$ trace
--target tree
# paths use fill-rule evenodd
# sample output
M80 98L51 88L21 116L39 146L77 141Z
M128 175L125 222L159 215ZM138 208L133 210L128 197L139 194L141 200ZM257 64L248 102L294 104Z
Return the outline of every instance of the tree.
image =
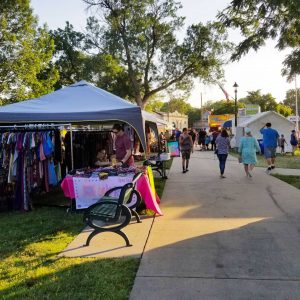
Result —
M255 90L257 91L250 91L246 97L242 99L240 99L240 102L246 104L256 104L260 106L262 112L267 111L276 111L277 104L276 100L270 93L262 95L260 90Z
M39 96L53 91L53 86L58 79L58 72L50 63L54 49L54 43L47 32L46 28L38 28L37 23L37 19L33 16L29 0L14 0L8 1L4 0L0 0L0 97L2 100L2 104L18 101Z
M67 21L64 29L59 28L56 30L50 31L50 34L54 41L55 45L54 59L54 63L60 75L59 81L56 84L56 89L60 88L65 85L69 85L84 78L85 65L87 62L88 58L83 51L84 47L85 36L83 33L77 32L74 30L72 25Z
M127 81L129 85L128 90L132 90L132 97L138 105L143 108L152 96L175 85L180 89L187 89L191 87L192 78L197 77L209 81L217 78L221 75L222 55L230 48L226 40L225 30L216 24L210 24L204 25L200 23L189 27L185 38L181 44L176 40L175 33L182 27L184 18L176 16L177 11L181 6L173 0L134 0L128 1L106 0L82 0L92 8L97 8L103 23L94 17L89 19L87 31L88 38L88 44L91 50L101 53L109 53L125 69Z
M292 109L292 113L295 114L296 114L296 98L295 89L291 89L287 91L286 94L285 100L283 102L284 105L288 106ZM298 112L299 114L300 106L300 89L297 89L298 103Z
M166 102L165 102L161 108L161 111L164 112L171 112L171 113L176 111L182 114L187 114L191 108L192 108L190 104L188 103L183 99L178 98L174 98Z
M55 42L55 48L54 63L57 69L59 70L60 78L55 87L56 89L60 88L64 85L68 85L83 79L93 83L97 86L106 90L117 94L122 97L128 97L129 92L127 89L126 79L124 75L124 70L116 60L109 53L88 53L86 46L88 36L82 33L74 30L73 26L67 21L64 29L59 28L56 30L50 32L51 35Z
M234 114L235 112L235 102L233 101L221 100L215 102L209 101L206 103L205 108L207 110L213 111L213 114L217 115L224 114ZM237 103L238 108L240 108L244 107L244 104L240 102Z
M145 110L149 112L153 112L160 111L164 104L164 102L159 100L152 100L148 101L145 107Z
M226 27L239 28L245 39L237 45L236 50L232 56L232 60L238 60L251 49L257 50L264 45L267 39L277 39L276 47L280 50L291 48L291 52L286 58L283 63L283 67L282 74L287 76L288 80L292 80L295 75L300 73L300 9L299 0L233 0L227 8L217 16Z
M279 103L278 105L277 103L276 110L277 112L282 115L286 117L292 115L292 108L281 103Z
M189 127L193 127L193 125L195 122L200 120L201 118L201 109L199 108L191 107L191 108L188 112L188 125Z

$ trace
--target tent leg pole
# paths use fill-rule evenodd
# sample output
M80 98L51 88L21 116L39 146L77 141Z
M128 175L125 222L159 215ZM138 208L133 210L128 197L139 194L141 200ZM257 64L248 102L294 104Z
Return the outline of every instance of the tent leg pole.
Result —
M73 148L73 135L72 128L72 124L70 124L70 140L71 156L71 165L73 171L74 169L74 163Z

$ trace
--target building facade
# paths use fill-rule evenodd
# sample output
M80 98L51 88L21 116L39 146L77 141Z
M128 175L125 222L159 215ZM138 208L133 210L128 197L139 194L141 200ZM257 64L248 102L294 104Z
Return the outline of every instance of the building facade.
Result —
M174 130L175 128L182 129L186 127L187 129L188 125L188 116L180 113L176 111L172 113L162 112L155 112L158 118L162 119L167 122L173 125Z

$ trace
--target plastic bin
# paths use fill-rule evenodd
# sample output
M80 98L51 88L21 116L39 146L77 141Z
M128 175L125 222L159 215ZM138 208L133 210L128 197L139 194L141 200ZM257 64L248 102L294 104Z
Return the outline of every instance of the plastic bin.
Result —
M258 142L260 147L261 153L264 154L264 150L263 139L257 139Z

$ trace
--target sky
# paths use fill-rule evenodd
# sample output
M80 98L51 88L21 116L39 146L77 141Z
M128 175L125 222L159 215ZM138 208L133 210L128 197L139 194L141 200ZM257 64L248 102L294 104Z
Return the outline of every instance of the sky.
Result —
M234 96L234 90L233 86L236 81L238 85L237 97L241 98L246 96L248 91L261 90L262 94L270 93L275 97L278 102L283 101L287 90L296 88L294 83L287 83L285 78L281 76L282 62L287 54L287 51L280 52L276 50L274 41L267 41L266 45L256 52L252 50L238 62L230 63L224 67L225 74L223 86L230 96ZM40 24L46 23L50 29L65 28L65 22L68 21L74 26L75 30L81 31L85 28L86 20L90 14L86 9L86 4L81 0L31 0L31 6L34 10L34 14L38 16ZM185 26L179 34L178 39L182 37L187 26L199 22L205 23L214 20L217 13L225 8L230 2L230 0L181 0L182 8L178 13L182 16L186 16ZM224 95L220 88L216 85L204 85L199 79L195 79L195 86L188 101L193 107L201 107L201 93L204 105L207 100L215 101L224 99ZM239 33L230 31L229 40L236 42L240 39Z

